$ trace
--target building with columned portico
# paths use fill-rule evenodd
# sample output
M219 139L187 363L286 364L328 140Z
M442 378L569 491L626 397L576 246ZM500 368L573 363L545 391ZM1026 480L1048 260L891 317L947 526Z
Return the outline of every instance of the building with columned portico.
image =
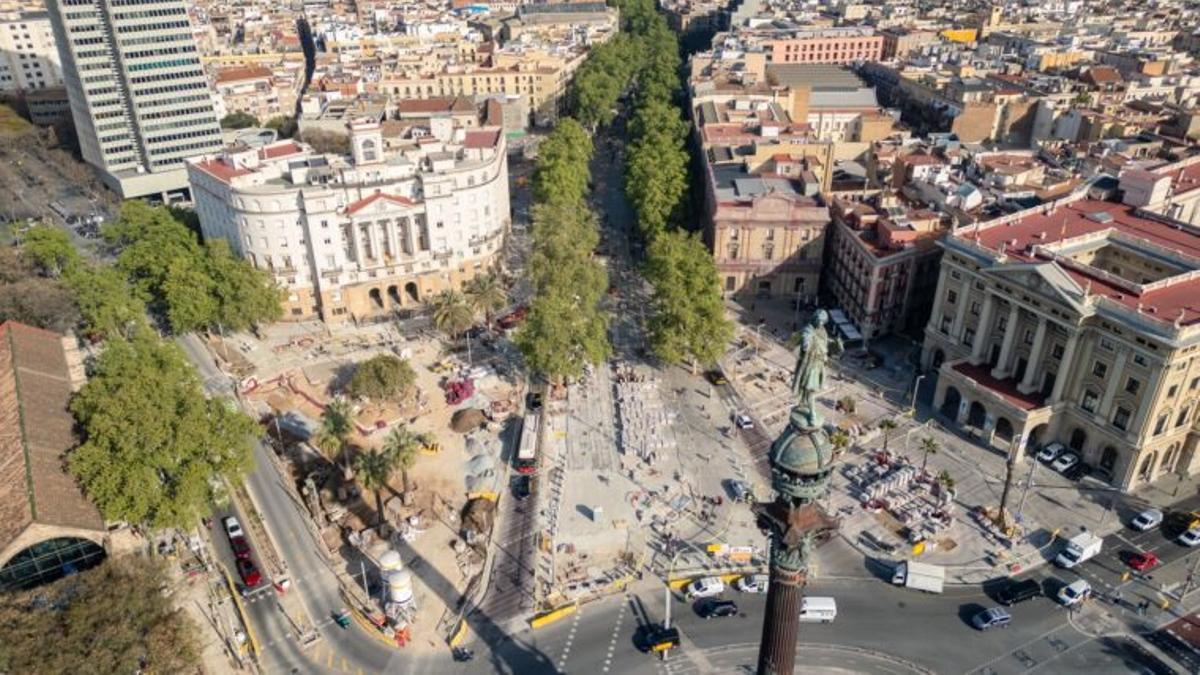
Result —
M1188 476L1197 470L1195 425L1200 401L1200 296L1200 229L1124 203L1093 200L1084 189L1063 199L992 221L958 229L942 240L943 255L932 315L924 333L923 366L936 370L935 406L945 418L993 446L1023 458L1046 442L1061 441L1119 489L1129 490L1171 475Z

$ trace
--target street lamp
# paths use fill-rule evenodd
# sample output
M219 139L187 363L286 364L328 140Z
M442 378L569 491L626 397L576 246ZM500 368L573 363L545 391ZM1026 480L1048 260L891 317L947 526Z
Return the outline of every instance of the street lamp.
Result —
M916 400L921 382L926 376L925 374L921 374L916 378L910 404L910 416L915 417L915 408Z

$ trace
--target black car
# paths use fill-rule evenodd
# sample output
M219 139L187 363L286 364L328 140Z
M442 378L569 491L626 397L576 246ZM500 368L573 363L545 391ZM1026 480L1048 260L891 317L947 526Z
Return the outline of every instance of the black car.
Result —
M533 477L529 475L519 475L513 483L513 495L519 500L524 500L532 494L532 485Z
M1079 462L1065 470L1062 475L1068 479L1074 481L1078 481L1092 473L1092 468L1088 465L1082 462Z
M996 594L996 598L1001 604L1009 606L1035 598L1042 595L1041 585L1035 579L1027 579L1022 581L1011 580L1002 588Z
M715 617L720 618L736 616L739 611L735 602L728 600L723 600L715 598L706 598L697 603L696 610L698 615L707 620Z

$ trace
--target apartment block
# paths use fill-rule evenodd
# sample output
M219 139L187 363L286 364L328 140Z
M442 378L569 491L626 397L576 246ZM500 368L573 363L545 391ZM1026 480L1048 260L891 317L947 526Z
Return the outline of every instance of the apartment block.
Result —
M59 57L48 15L43 12L13 12L0 15L0 92L25 92L57 87L61 87L63 83Z
M158 196L165 200L187 189L185 159L220 149L221 137L209 84L203 70L188 15L188 4L180 0L48 0L48 8L83 158L98 171L105 183L124 198Z

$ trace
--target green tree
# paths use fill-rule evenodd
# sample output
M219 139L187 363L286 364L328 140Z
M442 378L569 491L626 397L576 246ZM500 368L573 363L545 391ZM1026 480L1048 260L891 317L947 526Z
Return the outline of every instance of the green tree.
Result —
M126 555L37 589L0 595L0 673L184 673L200 671L200 628L193 623L172 592L172 580L158 560ZM47 637L53 635L54 649L45 649Z
M416 375L408 361L389 354L380 354L358 364L347 385L347 390L351 396L382 401L408 395L416 385Z
M697 236L673 230L654 239L649 248L645 274L653 289L651 305L650 340L655 353L665 361L675 363L691 361L693 372L718 360L733 336L733 324L726 319L715 265L707 248Z
M259 121L257 117L248 113L242 112L233 112L228 114L220 120L220 126L225 129L237 130L259 126Z
M36 264L43 275L56 278L73 269L79 262L79 256L67 233L59 228L43 225L38 225L29 229L25 234L22 241L22 248L27 256Z
M835 452L838 453L849 447L851 440L847 432L841 429L837 429L829 436L830 442Z
M208 514L219 489L217 478L238 482L252 467L251 444L257 425L225 399L206 398L195 370L177 345L159 340L149 329L141 329L129 339L111 339L95 362L91 377L70 404L82 434L83 443L68 454L68 467L107 520L120 520L157 527L191 528L200 517Z
M879 427L881 430L883 438L883 451L887 453L890 432L896 429L899 425L891 418L885 418L880 422Z
M126 274L144 300L162 302L161 291L173 263L180 259L195 261L201 257L201 249L196 235L172 216L165 208L152 206L136 200L123 202L119 218L101 229L105 240L118 251L117 267Z
M282 301L284 293L267 272L255 268L246 261L233 256L226 241L221 238L207 243L205 247L205 261L215 304L214 320L205 327L218 326L225 330L243 331L260 324L277 321L283 317Z
M264 128L275 130L281 139L291 138L296 133L296 123L294 118L280 115L269 119L263 124Z
M461 292L454 290L446 290L434 296L430 301L432 320L434 326L453 338L457 338L472 325L474 318L472 310L465 297Z
M81 316L72 292L61 279L48 278L40 274L38 269L20 247L0 247L0 323L11 320L61 333L73 328L79 323Z
M610 354L610 346L607 339L608 315L598 308L598 294L582 295L571 294L569 287L548 288L533 298L528 316L517 332L515 340L531 370L558 384L581 376L586 365L602 363ZM580 270L585 275L604 277L604 270L597 265Z
M331 462L336 462L339 456L344 460L342 467L346 480L350 480L353 475L349 449L349 438L353 430L352 411L350 404L342 399L333 399L326 405L322 419L322 423L313 440L314 444L320 449Z
M374 493L377 510L377 519L381 524L384 520L384 510L382 496L382 491L389 487L389 482L396 467L396 457L389 453L372 449L357 455L355 459L355 467L358 480L364 488Z
M161 289L162 296L171 328L174 333L179 334L203 329L213 325L216 319L218 304L214 294L215 290L212 278L192 258L178 258L171 263Z
M508 294L498 275L492 273L473 277L466 286L465 293L468 303L475 312L483 314L486 323L490 328L494 312L504 308L508 302Z
M570 204L581 205L588 190L590 175L588 166L594 150L590 135L578 122L571 118L564 118L559 121L554 130L538 147L538 158L532 184L533 197L537 204L558 200Z
M926 436L928 437L923 438L920 444L920 448L923 454L922 474L926 469L929 457L938 453L940 449L940 445L938 441L932 437Z
M411 501L408 472L415 464L418 454L422 447L432 444L433 439L426 434L413 432L406 425L400 425L392 430L385 439L383 446L384 452L391 458L394 468L400 470L402 479L403 498L406 503Z
M140 298L135 295L121 272L112 267L83 264L72 270L64 280L72 291L81 314L84 334L96 339L112 336L128 336L139 327L145 325L146 308Z

